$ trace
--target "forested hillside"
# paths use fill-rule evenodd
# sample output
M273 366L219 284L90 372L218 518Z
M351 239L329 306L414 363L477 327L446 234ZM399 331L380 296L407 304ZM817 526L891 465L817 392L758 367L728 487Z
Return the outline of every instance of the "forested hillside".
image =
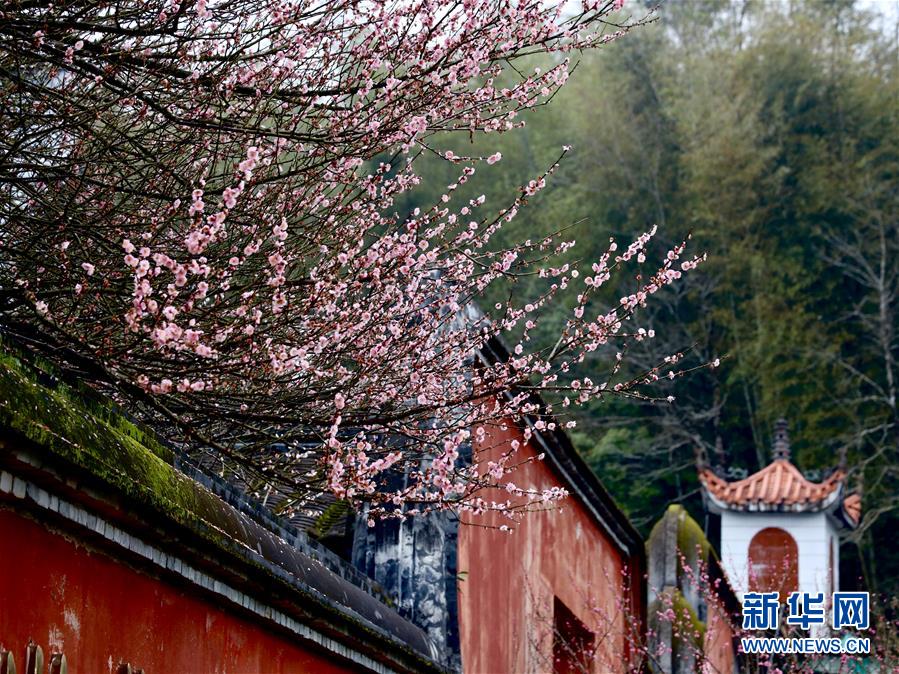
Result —
M653 304L649 327L656 333L627 354L630 367L651 366L669 353L685 352L684 369L721 358L721 367L701 369L646 391L659 400L609 398L575 411L578 446L636 524L646 531L670 502L682 502L701 520L702 512L694 466L697 450L715 464L754 471L768 462L772 427L778 416L790 419L794 458L802 470L829 469L845 457L854 487L862 491L865 511L858 558L848 548L843 563L862 574L873 591L895 594L899 587L899 554L888 544L899 521L899 412L897 408L899 286L899 87L895 17L875 14L879 6L837 2L668 2L657 13L657 20L596 53L584 54L570 84L519 133L479 140L475 148L460 146L459 152L489 154L500 150L504 171L479 173L467 186L473 194L499 194L538 176L557 159L564 144L572 147L547 187L501 235L511 241L560 231L578 243L568 254L585 261L600 257L612 235L624 241L658 224L659 249L692 233L691 252L708 252L709 260ZM412 193L403 207L429 203L453 178L453 165L433 159L421 189ZM531 298L543 289L540 277L521 277L509 282L512 298ZM609 370L614 350L583 363L579 377ZM546 338L560 329L561 301L558 322L538 329ZM604 299L614 303L627 287L608 290Z

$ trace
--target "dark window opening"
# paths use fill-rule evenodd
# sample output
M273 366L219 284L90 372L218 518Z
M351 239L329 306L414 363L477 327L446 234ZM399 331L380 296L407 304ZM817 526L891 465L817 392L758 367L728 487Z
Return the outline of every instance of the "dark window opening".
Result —
M594 653L594 635L556 596L554 600L553 617L553 674L585 674L592 671L592 665Z

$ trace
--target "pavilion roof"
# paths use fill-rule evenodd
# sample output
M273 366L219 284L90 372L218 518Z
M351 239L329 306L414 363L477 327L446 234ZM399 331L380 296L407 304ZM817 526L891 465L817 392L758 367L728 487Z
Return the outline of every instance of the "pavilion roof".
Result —
M811 508L823 506L840 488L845 477L844 471L837 469L821 483L812 482L801 474L798 468L786 459L776 459L766 467L742 480L730 482L720 477L707 467L700 471L700 480L711 497L725 505L753 509L769 509L762 506L807 506Z
M699 477L706 497L713 509L719 510L811 512L828 511L835 515L841 523L851 528L857 526L861 517L861 498L857 493L846 494L845 481L847 474L842 468L836 469L821 482L815 482L809 479L792 463L785 421L779 420L776 427L772 462L757 472L737 481L729 481L704 464L699 467Z

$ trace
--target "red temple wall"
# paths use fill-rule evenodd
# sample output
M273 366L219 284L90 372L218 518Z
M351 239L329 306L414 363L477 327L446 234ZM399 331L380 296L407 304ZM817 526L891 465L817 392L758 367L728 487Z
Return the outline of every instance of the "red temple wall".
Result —
M499 513L464 517L459 534L459 612L463 671L478 674L504 674L529 671L552 672L552 609L555 596L593 633L598 646L592 671L604 674L626 670L626 629L640 630L640 568L626 580L622 571L627 564L623 554L574 495L565 500L561 510L528 514L511 534L475 525L501 526L510 522ZM544 489L562 484L544 460L517 467L511 479L517 486ZM523 442L522 430L511 423L506 430L495 429L474 448L481 463L498 457L513 438ZM524 445L517 455L521 459L537 455L532 447ZM504 501L509 497L505 491L483 495L488 499ZM624 605L635 596L636 609Z
M121 660L152 674L194 672L231 674L267 672L332 674L354 671L349 665L335 665L327 655L311 651L293 639L273 633L251 619L236 615L192 592L155 578L73 541L11 511L0 509L0 643L13 653L20 672L24 667L25 646L30 638L43 648L46 657L54 647L64 652L70 672L112 672Z
M721 672L733 672L735 660L734 640L735 634L725 609L719 604L714 602L709 604L706 630L703 647L706 659L703 670L709 674Z

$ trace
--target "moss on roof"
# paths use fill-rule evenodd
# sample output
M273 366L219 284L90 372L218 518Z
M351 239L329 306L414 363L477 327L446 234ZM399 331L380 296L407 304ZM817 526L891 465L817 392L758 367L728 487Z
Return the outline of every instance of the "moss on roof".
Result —
M88 388L61 382L52 366L40 359L24 358L0 339L0 429L14 432L70 466L74 465L162 519L181 525L200 539L191 545L210 546L238 557L277 583L284 582L284 570L295 577L289 584L320 605L326 614L339 614L353 623L357 637L366 633L376 640L390 634L392 652L406 652L418 663L411 669L425 671L443 671L440 666L427 659L424 632L408 623L368 593L342 579L270 532L260 533L259 525L242 517L239 512L174 467L175 453L147 430L128 420L111 402L105 402ZM368 619L360 620L336 605L341 604ZM371 616L381 616L382 620L371 624ZM261 561L255 557L256 550L265 558ZM7 449L13 449L4 433Z
M60 382L49 367L43 362L26 363L4 347L0 352L0 424L17 432L60 457L81 467L130 496L151 504L179 520L191 519L198 505L193 481L177 472L172 465L174 453L153 436L125 418L111 405L94 400L87 393Z
M665 529L671 518L676 518L676 541L677 549L684 558L688 566L695 567L698 561L707 562L718 559L715 551L699 525L680 504L672 504L667 508L665 513L661 519L655 523L646 544L648 549L654 545L665 545L659 539L664 535Z
M679 641L689 640L693 647L702 651L707 629L706 623L699 618L694 608L678 588L667 588L658 599L650 603L648 610L651 622L655 624L656 630L662 621L668 622L677 634ZM673 611L673 616L667 612L669 608Z

